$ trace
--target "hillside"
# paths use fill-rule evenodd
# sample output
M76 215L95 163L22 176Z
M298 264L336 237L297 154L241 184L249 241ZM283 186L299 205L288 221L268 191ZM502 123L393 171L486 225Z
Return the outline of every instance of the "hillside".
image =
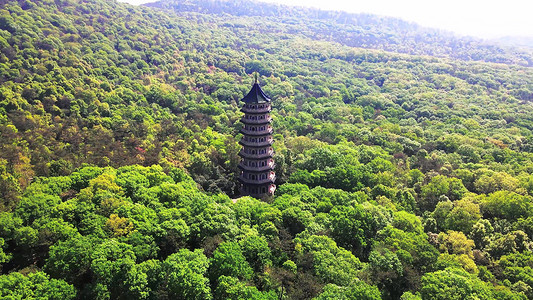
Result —
M253 17L271 21L267 26L260 26L261 32L286 32L315 40L336 42L347 46L383 50L400 53L446 57L458 59L533 66L533 51L529 49L518 49L504 46L468 37L459 38L445 31L422 27L414 23L407 22L396 18L365 14L356 14L339 11L327 11L311 8L293 7L254 1L240 0L231 1L223 0L165 0L146 4L146 6L172 10L180 14L186 15L191 12L221 16Z
M506 45L512 45L518 47L522 47L533 48L533 37L529 36L504 36L506 37L501 37L493 40L492 42L500 43Z
M0 200L0 297L86 299L445 299L462 298L495 299L532 299L533 174L533 68L527 67L527 54L470 44L471 50L486 53L481 60L462 56L470 50L450 50L432 38L391 48L400 30L365 49L344 43L335 35L325 38L313 29L320 24L342 29L357 25L351 21L299 21L302 17L278 16L220 14L218 5L207 11L206 2L186 2L189 8L176 11L147 7L138 7L102 0L0 1ZM238 170L240 100L251 87L255 71L264 90L273 100L277 182L279 189L268 202L239 196L236 181ZM390 28L395 21L367 16L376 26L368 25L368 32ZM418 37L416 24L395 24ZM283 10L285 14L306 12L300 9ZM502 63L489 62L497 52ZM271 6L254 6L268 13Z

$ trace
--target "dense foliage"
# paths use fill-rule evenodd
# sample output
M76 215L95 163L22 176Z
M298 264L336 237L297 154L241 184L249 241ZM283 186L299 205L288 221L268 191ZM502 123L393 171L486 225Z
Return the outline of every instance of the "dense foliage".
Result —
M424 27L395 18L362 13L357 14L340 11L327 11L311 8L297 7L275 4L259 3L255 1L239 0L228 1L222 0L167 0L145 4L148 6L174 10L178 12L198 12L210 14L254 17L273 21L277 24L261 27L262 33L286 32L292 34L298 34L310 39L325 41L332 41L348 46L384 50L402 53L458 58L464 60L477 60L491 62L519 64L533 67L533 52L528 48L516 49L511 49L471 37L457 37L448 32ZM496 40L501 43L531 46L531 42L526 37L520 40L506 39Z
M363 45L337 42L362 23L327 21L307 10L292 9L293 14L307 19L290 24L287 10L277 16L270 5L253 4L267 12L267 19L241 13L227 14L222 2L186 2L199 7L172 12L99 0L0 0L0 267L0 298L196 299L533 299L533 114L533 72L528 54L492 46L449 49L440 42L447 36L423 39L393 47L396 37L416 26L368 16L374 32L389 27L396 35ZM278 189L274 198L264 202L248 197L237 198L239 99L249 90L253 71L258 73L265 92L273 98ZM324 36L315 28L331 25L339 35ZM354 45L429 56L422 56L349 47ZM449 37L450 45L463 40ZM471 60L506 62L501 64Z

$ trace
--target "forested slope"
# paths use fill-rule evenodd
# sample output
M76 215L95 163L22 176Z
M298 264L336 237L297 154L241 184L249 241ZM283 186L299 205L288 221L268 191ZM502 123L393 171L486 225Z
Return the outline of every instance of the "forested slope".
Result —
M242 16L264 19L275 22L276 26L260 26L262 31L284 31L293 34L298 34L314 40L333 41L347 46L386 50L393 52L454 58L464 60L471 60L533 66L533 51L529 49L519 49L502 46L471 37L458 37L449 32L420 26L400 19L363 13L357 14L338 11L330 11L311 8L297 7L253 1L241 0L230 1L222 0L164 0L145 4L149 6L173 10L178 13L197 12L208 14Z
M441 57L411 55L352 47L331 41L319 41L268 18L166 11L100 0L2 1L0 12L0 234L0 296L61 298L216 299L381 299L461 299L532 299L533 181L533 69L515 63L515 54L501 53L511 63L499 64ZM252 85L252 72L258 72L261 85L273 101L278 189L275 198L265 202L245 197L235 202L238 155L239 101Z

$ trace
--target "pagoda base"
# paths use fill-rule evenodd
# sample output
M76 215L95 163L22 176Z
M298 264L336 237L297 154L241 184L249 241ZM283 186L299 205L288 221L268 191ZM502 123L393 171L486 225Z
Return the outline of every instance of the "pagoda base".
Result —
M241 195L245 196L249 196L260 199L264 199L267 198L272 197L276 188L276 185L272 183L268 184L256 185L243 184L240 189Z

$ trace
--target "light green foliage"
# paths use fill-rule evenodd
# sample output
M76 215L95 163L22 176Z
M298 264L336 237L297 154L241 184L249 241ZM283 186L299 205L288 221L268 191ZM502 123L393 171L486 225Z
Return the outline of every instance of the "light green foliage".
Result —
M452 254L464 254L473 259L473 255L472 251L475 246L474 242L466 237L463 232L451 231L446 232L448 233L441 232L438 237L438 239L440 246L440 250Z
M438 202L440 197L444 195L445 196L452 201L455 200L461 199L466 192L467 191L460 179L454 178L450 178L442 175L438 175L433 177L429 183L421 188L421 201L420 205L423 209L430 210L434 209L434 208Z
M474 185L478 192L482 193L487 194L502 190L509 191L516 191L519 186L519 179L515 178L509 174L505 172L488 172L478 178L474 183Z
M297 165L299 168L304 169L310 172L314 170L324 170L328 168L334 168L338 166L342 162L341 160L342 156L337 153L333 152L329 149L320 147L321 148L315 148L307 151L304 156L306 158Z
M302 255L309 253L313 256L314 273L326 283L332 283L341 286L349 286L358 280L358 271L362 268L362 264L357 257L353 256L353 254L337 245L333 240L325 236L319 236L313 235L303 240L297 239L296 241L302 244L297 244L297 248L301 247Z
M352 299L373 300L377 300L382 299L378 289L374 286L369 285L361 281L359 281L348 287L340 287L333 284L329 284L324 287L324 291L317 297L313 299L320 300L327 300L340 299L345 300Z
M11 173L9 171L7 167L7 161L0 158L0 198L2 201L0 204L0 211L5 211L12 208L16 205L20 198L21 190L20 186L15 176Z
M521 282L526 286L525 290L528 297L532 297L533 275L533 257L530 251L521 253L517 253L504 256L497 262L502 271L501 278L509 281L514 284Z
M487 247L487 251L494 257L500 257L501 255L533 250L533 243L526 234L522 231L514 231L504 234L497 234L493 236L490 243Z
M463 270L455 268L448 268L444 270L425 274L422 278L420 292L422 299L467 299L471 298L484 299L494 299L494 295L491 286ZM520 295L516 295L516 299L521 299Z
M240 246L236 243L232 242L226 242L219 245L219 246L213 254L210 268L211 280L214 283L218 282L219 278L224 275L237 278L245 281L250 279L252 274L252 270L245 257Z
M420 219L416 216L407 212L403 211L395 212L394 211L392 225L393 226L406 232L412 232L420 234L424 233L423 232L423 227Z
M210 299L212 298L209 286L209 281L206 276L209 264L207 259L200 249L191 252L185 248L169 256L162 264L162 268L166 275L166 282L168 282L168 293L171 298L180 299Z
M467 234L472 230L472 227L481 217L479 205L471 200L469 199L462 199L454 202L453 208L450 212L446 217L445 224L445 229L461 231Z
M432 214L432 217L436 220L438 228L444 231L451 230L461 231L468 234L474 225L481 217L479 205L470 198L463 198L465 199L458 200L454 202L446 201L439 202Z
M52 279L46 273L42 272L31 273L25 276L17 272L15 272L8 275L0 275L0 297L4 299L66 299L64 300L75 299L76 295L76 291L74 287L62 280Z
M11 255L5 252L4 247L5 249L5 240L2 238L0 238L0 265L10 260L11 259Z
M487 245L490 241L490 239L493 235L494 229L492 225L488 220L482 219L475 224L473 226L470 236L473 240L478 248L481 248Z
M378 232L376 248L381 246L386 247L390 250L394 251L404 266L412 266L417 269L423 271L430 270L433 263L437 260L438 254L438 250L428 242L428 236L424 233L408 232L389 226Z
M261 271L263 267L271 264L271 251L266 240L259 236L254 235L250 235L241 240L239 244L247 261L250 265L256 272Z
M260 292L257 288L252 286L248 286L235 277L225 276L224 275L219 278L219 283L215 291L215 299L221 299L242 300L246 299L263 300L274 300L279 298L274 291L266 292Z
M340 245L357 253L362 254L367 252L371 243L371 239L375 233L376 229L376 223L371 214L366 211L363 207L359 205L345 207L342 206L334 208L330 213L330 218L332 234L335 239Z
M484 215L489 218L504 218L510 220L515 220L521 217L524 218L532 214L533 206L531 199L532 197L520 195L516 193L507 191L498 191L487 196L481 203L481 209Z
M404 268L396 253L393 252L386 248L383 249L375 250L370 253L368 267L372 282L376 283L382 292L386 297L395 298L405 289Z

